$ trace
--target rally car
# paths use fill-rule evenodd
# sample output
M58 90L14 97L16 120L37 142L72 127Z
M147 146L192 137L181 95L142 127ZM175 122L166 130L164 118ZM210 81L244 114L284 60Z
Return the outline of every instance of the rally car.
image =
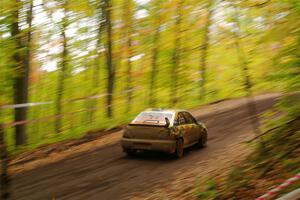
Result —
M207 138L207 129L203 123L197 121L188 111L171 109L147 109L139 114L124 130L123 136L121 140L123 151L130 155L134 155L139 150L147 150L168 152L179 158L183 156L184 148L194 145L201 148L206 146Z

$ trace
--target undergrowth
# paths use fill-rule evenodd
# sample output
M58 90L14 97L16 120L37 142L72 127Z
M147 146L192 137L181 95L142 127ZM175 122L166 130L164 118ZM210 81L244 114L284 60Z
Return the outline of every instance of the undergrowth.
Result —
M274 109L266 114L265 118L270 120L265 121L265 126L269 130L253 144L253 152L238 166L231 170L228 176L226 176L214 182L214 187L209 187L212 183L208 181L200 186L199 184L196 186L195 195L198 199L204 200L235 199L240 199L247 200L254 199L267 192L274 187L280 185L285 180L292 177L296 174L300 172L299 165L300 167L300 95L296 93L284 96ZM294 184L282 190L277 196L286 193L300 187L300 180ZM275 117L276 113L281 113L279 117Z

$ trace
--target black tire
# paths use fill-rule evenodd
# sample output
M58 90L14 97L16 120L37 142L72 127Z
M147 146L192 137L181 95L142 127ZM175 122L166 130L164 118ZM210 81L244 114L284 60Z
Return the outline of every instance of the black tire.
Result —
M207 133L205 132L201 137L197 144L198 149L199 148L203 148L207 146Z
M137 151L138 150L132 149L127 149L123 151L129 156L135 156Z
M177 140L176 143L176 147L174 155L176 158L181 158L183 156L184 150L184 145L183 138L182 140L181 138Z

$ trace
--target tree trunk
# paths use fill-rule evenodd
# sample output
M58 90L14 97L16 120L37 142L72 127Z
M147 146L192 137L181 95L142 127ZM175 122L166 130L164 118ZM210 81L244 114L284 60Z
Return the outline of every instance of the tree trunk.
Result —
M174 30L175 30L174 34L175 36L175 40L173 53L172 60L171 79L171 85L170 98L171 102L170 103L171 107L176 106L176 105L178 102L178 97L177 93L178 87L178 72L180 67L181 41L181 30L182 12L183 0L180 0L177 6L176 13L175 26Z
M123 18L124 18L126 34L126 63L127 67L126 74L126 91L125 89L127 96L127 106L126 110L127 114L131 109L132 99L132 64L130 59L131 59L133 53L132 46L132 16L132 1L130 0L124 2Z
M9 183L10 183L8 175L8 156L6 144L5 145L4 129L1 123L0 125L0 199L8 199L10 195L9 188Z
M204 28L203 39L201 47L200 69L201 74L200 85L200 94L199 92L200 99L204 97L205 97L206 89L205 91L206 77L207 59L209 43L209 38L210 40L209 34L210 34L209 30L211 23L211 19L213 11L212 7L213 5L213 0L210 0L207 9L206 22Z
M150 107L155 107L156 105L156 96L155 92L156 80L158 69L157 63L158 57L159 47L160 29L161 22L160 17L159 5L155 5L157 6L155 11L156 13L154 26L155 30L153 37L153 44L152 53L151 64L152 68L151 71L150 84L149 103Z
M91 79L92 80L91 84L92 94L94 96L99 93L98 88L99 90L100 80L100 59L102 54L100 51L101 47L103 43L103 38L102 33L103 35L103 29L105 25L104 21L105 19L104 12L104 6L101 4L102 0L100 0L99 3L98 11L99 17L98 22L97 39L96 48L95 52L96 56L94 60ZM88 111L87 111L89 123L93 123L94 120L94 116L97 109L97 99L91 99L87 106L88 106Z
M126 83L127 83L126 87L127 99L127 106L126 111L127 113L130 112L131 108L132 100L133 91L132 90L132 64L129 56L128 55L127 61L127 78ZM131 54L131 38L128 38L127 44L128 46L128 52L130 56Z
M106 50L105 48L106 56L106 62L108 75L107 80L107 117L111 118L113 116L112 109L113 94L114 84L115 74L115 70L112 59L112 31L111 14L111 10L112 8L110 4L110 0L104 0L105 12L106 33L107 34L106 43Z
M16 72L16 76L14 82L14 103L17 104L27 103L28 101L29 72L30 68L30 46L31 38L32 16L33 2L29 0L29 6L26 17L26 22L28 25L28 30L21 31L19 28L20 15L21 9L21 1L17 0L15 2L15 9L12 15L13 21L11 29L11 36L15 39L16 43L16 50L13 57L16 65L15 68ZM26 143L26 125L25 124L21 125L17 125L15 129L15 142L17 146L21 145ZM27 116L27 110L26 106L21 108L15 108L15 121L22 121L26 120ZM27 31L26 34L22 34L23 31Z
M248 67L248 63L244 50L240 41L241 40L240 33L240 26L239 15L236 6L232 3L234 10L234 17L237 28L237 31L234 32L235 41L235 45L238 57L239 63L243 73L244 79L244 85L247 96L248 111L250 118L253 131L255 134L257 136L261 134L260 125L259 118L258 120L257 113L257 109L255 104L254 101L252 93L252 82L249 73ZM264 149L264 144L261 138L260 139L260 143Z
M55 127L56 133L60 133L62 130L62 105L63 93L65 89L65 80L67 76L67 58L68 54L67 45L67 40L65 32L67 27L67 15L66 11L67 1L65 1L63 6L64 8L64 13L65 15L62 22L61 30L62 46L63 48L61 64L60 70L58 76L57 94L56 105L56 113L57 119L56 117Z

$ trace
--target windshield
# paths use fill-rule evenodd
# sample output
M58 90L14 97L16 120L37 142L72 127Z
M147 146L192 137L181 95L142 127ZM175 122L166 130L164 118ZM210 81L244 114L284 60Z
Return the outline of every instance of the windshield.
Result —
M173 114L174 113L168 112L153 112L149 111L151 112L143 112L138 115L131 123L132 124L140 124L149 125L166 125L166 121L165 118L168 118L169 121L171 121Z

